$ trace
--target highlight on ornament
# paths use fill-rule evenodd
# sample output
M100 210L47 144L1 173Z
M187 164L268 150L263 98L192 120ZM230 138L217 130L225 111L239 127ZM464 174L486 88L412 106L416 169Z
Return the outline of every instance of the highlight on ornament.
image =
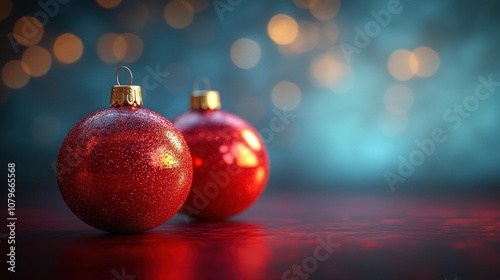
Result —
M57 180L62 197L72 212L85 223L100 230L116 233L136 233L152 229L164 223L178 212L189 194L193 172L192 161L188 146L182 135L169 120L157 113L143 107L141 87L133 84L133 74L127 66L121 66L116 73L117 85L111 87L110 106L90 114L75 124L64 139L59 152L56 169ZM124 69L128 70L130 81L127 86L119 83L119 72Z
M200 79L195 82L190 99L190 110L175 118L173 122L184 136L191 152L193 163L193 184L189 195L180 212L192 218L206 220L218 220L227 218L243 212L255 202L266 187L270 172L268 152L263 140L255 129L247 121L236 115L221 109L220 94L216 90L211 90L209 81L205 79ZM205 89L199 89L199 84L205 84Z

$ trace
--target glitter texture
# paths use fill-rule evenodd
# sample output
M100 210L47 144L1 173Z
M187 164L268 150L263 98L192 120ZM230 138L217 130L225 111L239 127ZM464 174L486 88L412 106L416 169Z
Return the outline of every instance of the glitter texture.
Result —
M183 133L192 155L194 172L192 189L181 211L180 212L195 218L211 220L223 219L234 215L246 209L255 201L265 188L269 175L269 160L266 148L260 136L252 126L238 116L223 110L192 110L179 116L173 121L177 128Z
M158 226L168 220L180 209L189 193L192 176L192 162L188 147L179 131L164 117L148 109L128 106L107 108L88 115L74 126L63 141L57 161L57 178L61 194L69 208L84 222L98 229L119 233L131 233L145 231Z

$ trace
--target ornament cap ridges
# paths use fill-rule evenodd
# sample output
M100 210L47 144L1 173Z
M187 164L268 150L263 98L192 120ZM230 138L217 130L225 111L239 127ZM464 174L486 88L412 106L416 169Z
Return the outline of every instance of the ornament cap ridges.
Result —
M127 66L122 66L117 69L116 75L116 79L117 85L113 86L111 90L110 105L112 107L131 106L138 107L143 105L141 87L136 85L132 85L133 77L131 70ZM119 73L122 69L126 69L129 73L130 79L129 85L121 85L119 81Z
M190 101L190 108L193 110L216 110L221 108L220 96L218 91L212 90L210 89L211 85L207 78L199 78L194 82L193 86L193 90L191 94ZM199 89L199 85L203 83L206 89Z

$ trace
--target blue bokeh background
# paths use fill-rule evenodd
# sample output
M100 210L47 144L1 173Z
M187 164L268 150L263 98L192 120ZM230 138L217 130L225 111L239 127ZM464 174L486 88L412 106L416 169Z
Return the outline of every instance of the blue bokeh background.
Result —
M114 9L104 9L95 2L70 0L44 25L44 36L38 44L51 52L55 39L62 33L71 32L82 40L84 49L81 58L73 64L63 64L53 57L49 71L40 78L32 78L21 89L11 89L0 81L0 120L2 164L17 162L18 182L33 191L52 191L57 187L53 167L60 145L66 134L77 121L89 113L108 106L110 87L115 84L115 70L122 64L129 66L134 74L134 84L139 84L156 67L169 74L157 87L145 89L144 105L171 119L188 109L189 94L196 77L206 77L221 94L224 109L237 113L248 120L259 130L268 129L277 109L271 98L272 89L279 81L291 81L300 88L301 98L297 107L287 112L293 116L282 131L276 131L267 140L272 162L272 174L268 191L322 190L391 192L384 175L387 171L398 173L399 157L407 158L416 147L415 141L429 137L435 128L442 128L448 137L405 181L396 185L398 191L419 190L494 189L500 181L500 86L456 129L443 119L443 113L474 93L480 76L500 81L499 55L500 3L495 1L401 1L402 11L392 16L391 21L349 62L337 51L344 41L352 45L356 27L364 28L373 18L370 12L385 9L389 0L368 1L356 0L342 1L337 15L326 22L334 22L338 28L338 37L334 42L322 41L312 49L295 55L285 55L267 33L269 20L276 14L286 14L298 21L307 21L321 27L328 23L315 18L308 9L299 8L293 1L243 1L219 17L213 1L190 1L198 3L206 2L206 8L196 13L190 25L182 29L174 29L166 23L163 14L167 1L144 1L147 15L141 27L130 23L136 12L136 2L124 0ZM426 45L439 54L439 67L436 73L426 78L415 77L404 81L396 80L388 70L388 58L398 49L412 50ZM105 63L98 55L96 47L101 35L108 33L134 33L142 39L143 50L139 58L132 62ZM9 16L1 21L0 68L12 60L20 60L25 47L21 46L19 53L14 52L7 36L21 16L32 15L41 9L35 1L16 1ZM318 57L331 54L342 65L350 68L349 77L343 77L334 87L318 85L311 76L311 63ZM384 120L384 92L395 83L411 89L414 100L410 110L403 116L397 116L387 124ZM231 46L241 38L251 39L261 47L261 56L256 66L249 69L238 68L230 57Z

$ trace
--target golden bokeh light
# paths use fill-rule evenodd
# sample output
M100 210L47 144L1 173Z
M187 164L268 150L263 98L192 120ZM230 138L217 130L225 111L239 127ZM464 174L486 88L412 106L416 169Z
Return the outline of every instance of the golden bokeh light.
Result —
M319 27L315 24L310 22L304 21L299 21L299 32L297 36L291 44L285 45L280 45L278 50L282 53L286 55L297 55L312 50L318 46L321 40L321 31Z
M321 20L327 20L331 19L336 16L340 9L340 1L338 0L313 0L309 1L309 8L311 13L316 19Z
M379 129L385 134L389 136L396 136L400 135L407 129L408 125L408 119L407 115L394 115L385 111L380 114L378 121Z
M407 50L403 49L398 49L391 54L388 60L387 66L390 74L395 78L399 80L404 81L411 79L415 75L419 68L418 61L415 55L411 52Z
M130 63L128 62L133 62L140 58L142 54L144 46L142 39L136 35L132 33L125 33L121 35L113 33L105 33L99 40L97 44L97 51L98 55L104 62L109 63L116 63L120 61Z
M103 8L110 9L117 7L121 2L121 0L96 0L97 4Z
M343 69L344 65L340 62L339 62L330 55L323 55L314 59L311 64L311 72L313 80L318 84L324 86L329 87L333 87L341 78L343 73Z
M176 29L182 29L188 27L192 23L194 16L194 11L193 7L189 2L182 0L175 0L170 2L165 6L164 13L164 18L168 25Z
M47 73L51 66L52 62L52 58L48 50L42 47L38 46L32 46L25 50L22 56L22 67L24 71L28 74L33 77L38 77L42 76Z
M115 37L113 43L111 47L114 58L115 58L119 61L123 60L127 52L127 42L125 38L121 35L117 35L117 37Z
M384 105L387 111L392 114L397 115L402 115L407 114L410 110L413 104L414 98L412 90L408 87L404 85L398 84L394 84L388 88L384 95Z
M420 77L429 77L436 73L439 68L440 62L439 54L430 47L423 46L413 50L413 54L418 62L418 68L415 74Z
M137 60L142 55L143 49L143 42L141 38L134 34L130 33L126 33L122 35L122 36L126 43L126 52L123 58L122 59L123 62L133 62Z
M39 43L43 36L44 32L43 24L38 20L31 16L24 16L17 20L13 29L13 35L16 40L20 44L24 46L31 46Z
M12 10L12 0L4 0L0 1L0 20L3 20L7 18L10 14Z
M12 89L18 89L24 87L29 81L30 77L24 70L22 66L22 62L18 60L12 60L7 62L2 69L1 75L3 83L8 87Z
M351 90L355 83L356 79L354 72L350 66L346 64L342 64L342 75L340 80L336 83L332 89L333 92L337 94L343 94L348 92Z
M300 103L301 99L301 91L299 87L295 83L288 81L281 81L274 86L272 90L271 97L272 102L274 106L281 110L286 111L295 109Z
M61 35L56 39L54 43L53 50L55 56L59 61L63 63L70 64L75 62L79 60L83 53L83 44L80 38L75 35L71 33L66 33Z
M283 14L278 14L273 16L269 22L267 28L269 37L277 44L282 45L287 45L291 43L295 40L298 35L299 31L299 26L297 22L291 17L287 15Z
M260 59L261 55L261 49L258 43L250 39L246 38L241 38L235 42L232 46L230 51L230 55L231 59L236 66L243 69L249 69L257 65Z
M355 84L355 77L354 72L350 66L344 62L341 50L337 47L331 47L326 53L315 58L310 65L310 77L313 83L319 86L326 87L332 90L333 93L342 94L349 92Z
M124 54L120 49L119 53L114 53L114 49L120 47L116 45L122 44L126 44L125 40L117 34L113 33L107 33L101 36L97 44L97 53L101 60L107 63L115 63L119 61L119 60L123 58ZM115 41L119 41L116 43L115 45Z

